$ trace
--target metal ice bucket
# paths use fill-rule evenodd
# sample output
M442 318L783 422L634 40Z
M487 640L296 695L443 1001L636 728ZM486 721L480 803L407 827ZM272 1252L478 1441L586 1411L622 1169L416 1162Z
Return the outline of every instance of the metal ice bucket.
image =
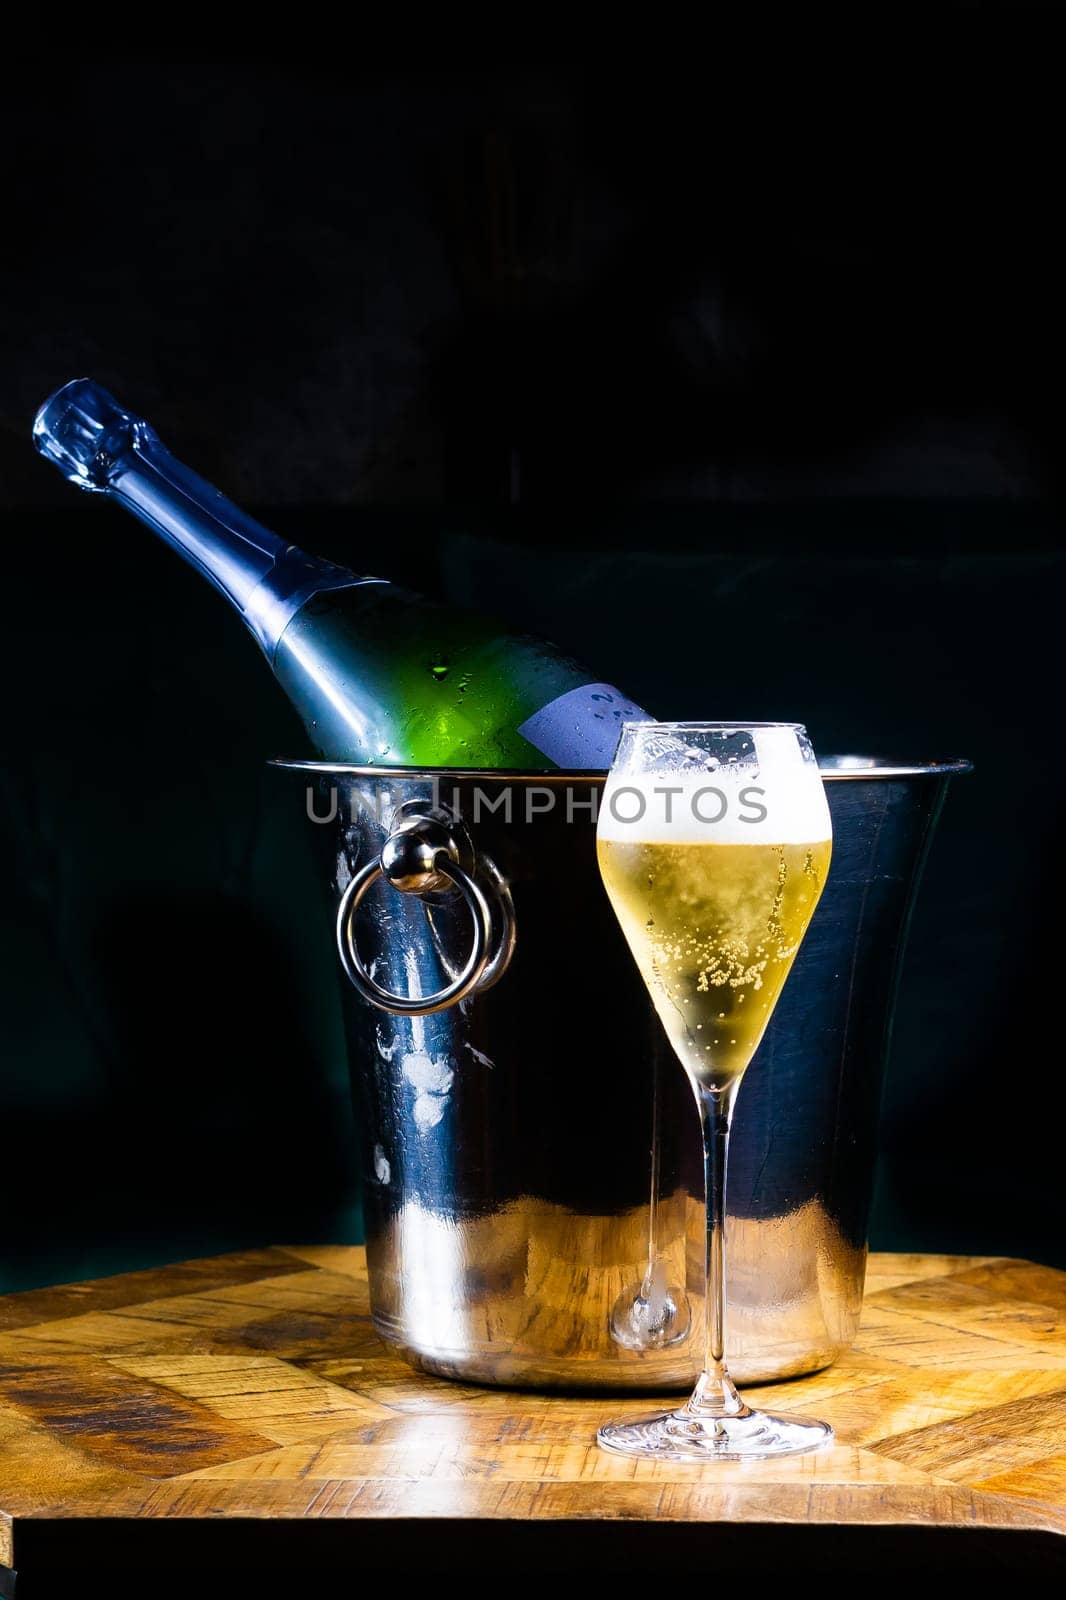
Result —
M594 848L594 808L605 780L595 775L426 772L283 763L301 776L340 900L337 931L359 1131L364 1145L364 1205L373 1316L378 1332L418 1368L479 1383L650 1388L687 1387L700 1368L702 1305L702 1188L695 1103L655 1016L600 883ZM727 1223L730 1369L741 1383L781 1378L825 1367L854 1337L861 1307L878 1106L897 972L921 864L951 775L968 770L965 761L903 766L846 756L822 763L835 831L829 882L763 1042L740 1091L731 1145ZM680 1337L658 1349L618 1339L616 1310L638 1291L648 1269L652 1145L656 1146L654 1244L661 1278L676 1286Z

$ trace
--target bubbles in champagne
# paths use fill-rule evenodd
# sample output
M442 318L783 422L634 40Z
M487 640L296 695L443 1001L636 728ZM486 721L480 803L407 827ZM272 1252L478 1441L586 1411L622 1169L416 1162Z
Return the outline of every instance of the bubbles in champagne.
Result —
M819 898L830 856L829 840L805 844L680 844L600 838L598 848L603 879L635 959L677 1054L688 1070L707 1082L726 1082L743 1072L757 1047Z

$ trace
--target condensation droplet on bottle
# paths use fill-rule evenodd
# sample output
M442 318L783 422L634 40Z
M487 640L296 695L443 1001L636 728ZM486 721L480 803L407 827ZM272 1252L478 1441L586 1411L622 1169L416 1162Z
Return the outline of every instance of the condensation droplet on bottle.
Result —
M449 666L447 662L443 660L434 660L430 666L430 671L433 678L437 681L442 681L447 678L449 670Z

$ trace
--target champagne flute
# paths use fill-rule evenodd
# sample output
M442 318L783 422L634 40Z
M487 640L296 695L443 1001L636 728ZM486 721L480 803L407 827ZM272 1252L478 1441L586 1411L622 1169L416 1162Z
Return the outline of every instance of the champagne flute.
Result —
M693 1394L679 1410L605 1424L597 1434L601 1447L621 1454L678 1461L743 1460L808 1451L832 1442L832 1429L820 1421L753 1410L740 1398L725 1363L724 1221L728 1136L737 1090L769 1020L823 889L831 854L831 820L814 753L802 725L778 723L637 723L625 724L604 793L596 832L599 865L607 893L672 1046L693 1087L701 1119L706 1190L705 1362Z

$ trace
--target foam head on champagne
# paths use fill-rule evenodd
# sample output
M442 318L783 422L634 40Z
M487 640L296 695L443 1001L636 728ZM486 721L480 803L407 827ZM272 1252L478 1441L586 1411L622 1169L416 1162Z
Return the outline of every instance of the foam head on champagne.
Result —
M627 759L627 743L624 738L605 790L599 816L598 839L631 844L646 841L693 845L800 844L827 841L831 834L827 801L813 752L803 732L783 725L748 728L714 741L712 749L687 742L683 724L662 739L662 754L653 771L647 768L647 748Z

